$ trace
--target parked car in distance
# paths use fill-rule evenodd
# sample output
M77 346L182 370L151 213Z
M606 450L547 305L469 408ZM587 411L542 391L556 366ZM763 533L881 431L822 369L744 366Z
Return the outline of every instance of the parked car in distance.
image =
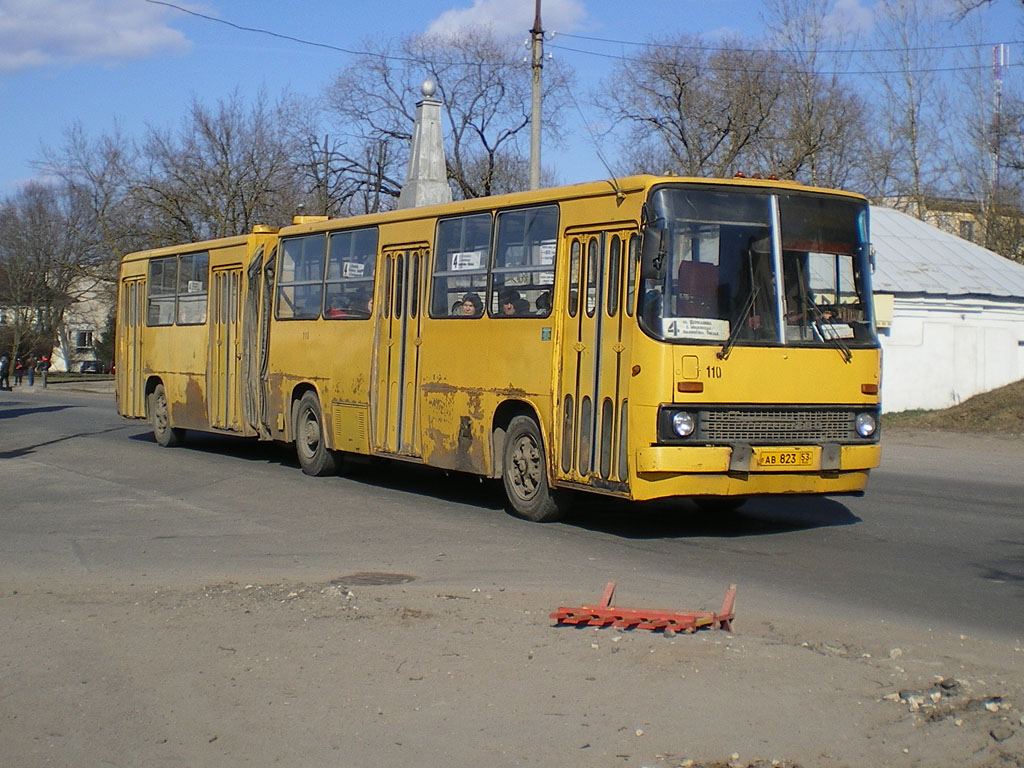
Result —
M102 374L106 372L106 367L99 361L85 361L81 363L80 372L83 373L89 373Z

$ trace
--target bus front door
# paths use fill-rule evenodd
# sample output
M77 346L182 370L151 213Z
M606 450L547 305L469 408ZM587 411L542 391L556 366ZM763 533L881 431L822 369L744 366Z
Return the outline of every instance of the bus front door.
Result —
M570 280L562 336L558 431L556 438L559 445L558 476L569 481L623 490L628 479L625 464L628 388L631 299L627 299L631 259L637 246L635 227L614 226L602 231L568 231L565 251L570 258Z
M145 318L146 283L144 277L125 280L121 286L121 301L118 333L115 375L119 411L126 417L144 418L146 414L145 392L144 388L142 346L142 334Z
M243 431L240 415L241 383L240 369L242 356L240 325L240 300L243 269L239 266L213 270L212 277L210 368L208 402L211 426L234 431Z
M384 295L380 312L375 365L374 447L377 451L418 458L422 451L419 433L419 354L421 339L421 313L424 306L422 299L426 267L426 248L422 246L384 251Z

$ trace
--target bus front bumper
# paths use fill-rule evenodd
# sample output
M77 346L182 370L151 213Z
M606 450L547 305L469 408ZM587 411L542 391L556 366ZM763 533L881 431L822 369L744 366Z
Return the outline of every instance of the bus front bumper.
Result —
M869 470L879 465L881 451L880 444L862 445L740 447L720 446L647 446L637 450L636 475L631 485L631 496L636 500L693 495L752 495L786 493L848 493L864 490Z

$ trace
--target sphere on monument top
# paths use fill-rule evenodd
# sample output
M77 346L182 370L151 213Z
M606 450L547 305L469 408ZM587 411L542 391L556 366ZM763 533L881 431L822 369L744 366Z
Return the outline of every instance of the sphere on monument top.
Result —
M432 97L436 90L436 85L432 80L428 79L424 80L421 86L421 91L424 97Z

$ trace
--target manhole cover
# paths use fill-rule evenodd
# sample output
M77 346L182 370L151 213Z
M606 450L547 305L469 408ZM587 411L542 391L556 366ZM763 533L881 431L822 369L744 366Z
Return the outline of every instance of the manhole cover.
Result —
M371 586L404 584L413 581L416 577L408 574L381 572L358 572L339 577L331 581L331 585L358 586Z

